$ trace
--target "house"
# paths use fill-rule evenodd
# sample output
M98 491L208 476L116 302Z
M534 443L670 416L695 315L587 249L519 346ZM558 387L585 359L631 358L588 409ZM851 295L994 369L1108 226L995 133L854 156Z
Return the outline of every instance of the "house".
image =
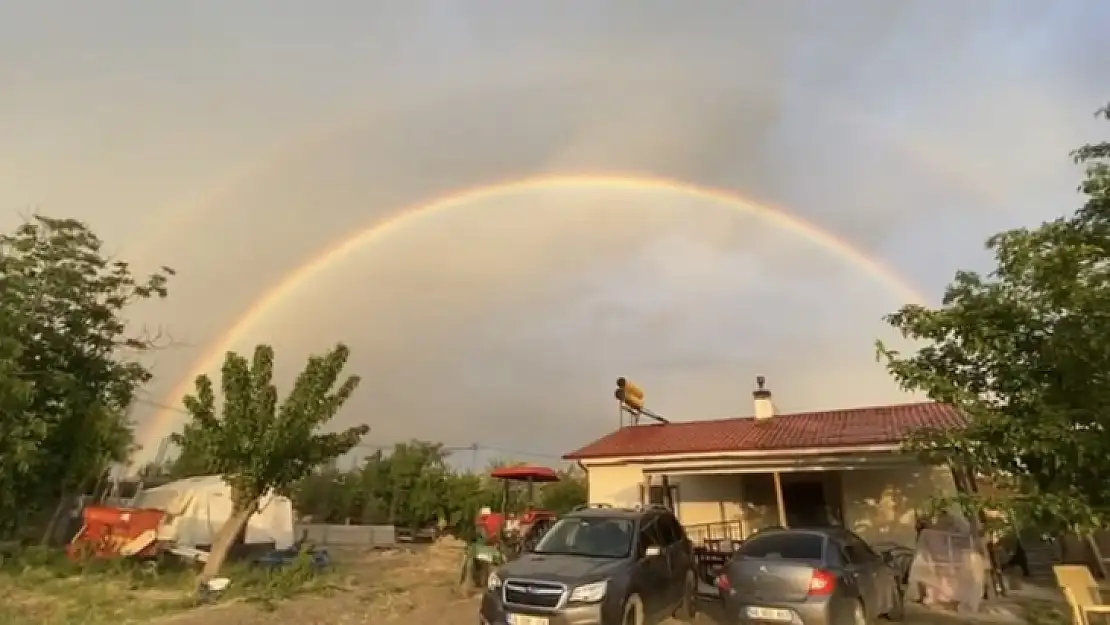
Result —
M837 523L852 529L871 542L893 541L905 545L914 545L917 514L934 495L955 493L954 479L947 467L927 466L900 448L908 435L921 428L958 428L966 421L952 406L929 402L788 414L776 412L772 396L759 378L759 387L753 393L754 413L752 417L625 426L563 457L578 462L587 472L590 503L624 506L665 502L664 493L669 490L678 517L695 541L711 537L741 539L763 527Z

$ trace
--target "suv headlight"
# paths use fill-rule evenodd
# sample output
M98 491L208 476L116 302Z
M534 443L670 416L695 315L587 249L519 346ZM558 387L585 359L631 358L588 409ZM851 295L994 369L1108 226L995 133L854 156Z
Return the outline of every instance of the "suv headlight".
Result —
M574 588L569 597L569 601L573 602L592 603L601 601L605 596L607 589L608 580L603 580L598 582L582 585Z
M487 591L495 591L501 587L502 581L499 577L496 572L491 572L487 579Z

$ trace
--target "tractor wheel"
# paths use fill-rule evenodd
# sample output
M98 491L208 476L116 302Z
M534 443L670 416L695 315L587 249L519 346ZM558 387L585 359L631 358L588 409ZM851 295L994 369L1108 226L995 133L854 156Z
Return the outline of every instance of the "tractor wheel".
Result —
M468 548L464 554L461 563L459 579L458 581L459 585L463 585L466 581L472 565L473 558L472 549Z
M475 587L483 590L487 588L489 578L491 571L491 567L488 562L474 558L471 562L471 580Z

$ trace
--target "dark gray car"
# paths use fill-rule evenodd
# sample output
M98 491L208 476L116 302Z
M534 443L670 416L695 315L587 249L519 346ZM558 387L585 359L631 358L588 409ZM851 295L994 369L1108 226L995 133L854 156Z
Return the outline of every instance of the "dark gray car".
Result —
M781 623L795 625L866 625L881 615L899 621L903 616L903 591L898 572L858 536L842 527L807 530L778 529L761 532L743 543L718 577L718 587L726 613L731 622Z
M558 520L531 551L491 573L480 611L480 622L484 625L641 625L657 622L673 615L686 619L694 618L696 583L692 546L679 522L669 510L654 507L641 509L590 508L576 511Z

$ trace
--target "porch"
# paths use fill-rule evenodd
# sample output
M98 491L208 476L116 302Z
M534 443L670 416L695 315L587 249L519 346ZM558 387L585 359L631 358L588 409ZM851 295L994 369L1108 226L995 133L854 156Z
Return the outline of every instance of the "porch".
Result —
M712 595L715 572L747 538L762 528L840 526L850 528L870 543L911 547L915 544L917 515L932 495L955 488L947 471L924 466L901 455L799 459L763 465L756 461L710 467L643 467L642 503L672 506L695 546L699 567L699 591Z
M694 543L729 552L733 545L765 527L846 526L871 543L894 543L905 546L914 545L917 514L933 495L955 492L955 485L947 468L924 466L910 456L888 450L863 453L814 455L795 452L789 457L765 455L755 458L642 461L638 467L641 478L637 503L668 504L666 494ZM599 466L591 467L591 488L597 482Z

